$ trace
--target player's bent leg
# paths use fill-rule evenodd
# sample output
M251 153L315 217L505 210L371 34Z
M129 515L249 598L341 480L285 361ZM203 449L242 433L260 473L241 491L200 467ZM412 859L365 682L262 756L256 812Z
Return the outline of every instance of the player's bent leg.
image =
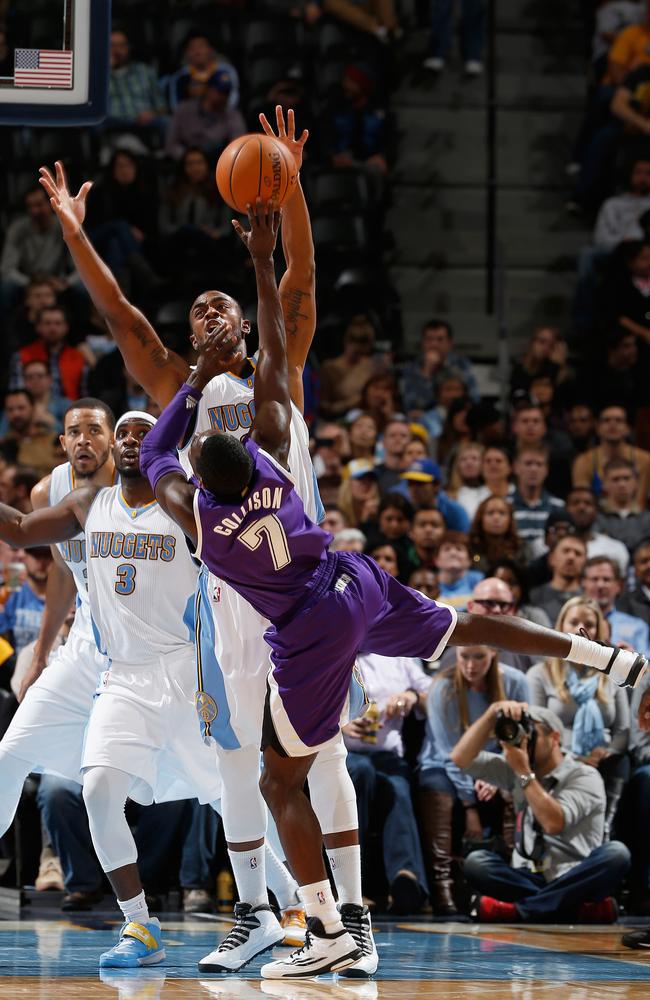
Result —
M132 968L157 964L166 959L159 920L149 916L137 867L137 849L124 813L125 804L134 780L132 776L115 768L96 766L87 768L84 775L83 795L86 806L92 840L99 861L113 888L124 919L117 945L100 956L100 967Z
M0 836L4 835L13 821L20 799L25 779L30 772L32 765L28 762L20 759L4 749L0 742Z
M281 755L281 748L267 745L264 751L264 767L261 780L262 792L276 822L280 839L290 865L300 885L299 894L307 912L308 928L305 945L284 959L262 966L262 977L273 979L313 977L326 972L339 971L361 957L361 951L352 937L344 928L326 875L321 852L322 834L314 811L304 792L304 784L315 755L292 758Z
M319 751L309 774L309 786L312 805L320 823L327 854L337 891L342 924L354 939L362 954L360 959L341 972L342 976L364 978L375 974L378 966L378 956L372 931L371 917L367 906L363 904L361 882L361 863L358 830L357 802L354 786L346 765L347 752L341 733L338 738Z
M264 838L266 829L267 813L259 786L260 761L258 746L248 746L233 750L218 750L219 767L222 781L222 796L220 807L229 854L240 900L235 907L235 924L215 950L203 958L198 965L200 972L237 973L256 956L282 942L285 933L269 905L266 884L265 847Z

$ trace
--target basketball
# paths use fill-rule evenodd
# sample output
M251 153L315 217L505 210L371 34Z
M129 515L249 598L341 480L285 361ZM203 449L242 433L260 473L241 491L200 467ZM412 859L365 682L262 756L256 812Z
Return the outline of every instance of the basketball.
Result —
M264 134L246 134L232 141L221 154L216 167L216 179L219 192L224 201L237 212L246 212L246 204L253 204L258 197L265 202L274 197L279 207L288 200L295 188L297 177L294 159L282 144L275 139Z

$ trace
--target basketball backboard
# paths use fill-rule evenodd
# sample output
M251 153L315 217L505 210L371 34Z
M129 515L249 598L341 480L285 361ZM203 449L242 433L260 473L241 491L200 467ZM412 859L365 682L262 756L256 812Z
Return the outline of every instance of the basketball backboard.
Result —
M0 125L48 126L92 124L101 121L106 115L108 92L111 0L0 0L0 32L5 32L7 54L0 61Z

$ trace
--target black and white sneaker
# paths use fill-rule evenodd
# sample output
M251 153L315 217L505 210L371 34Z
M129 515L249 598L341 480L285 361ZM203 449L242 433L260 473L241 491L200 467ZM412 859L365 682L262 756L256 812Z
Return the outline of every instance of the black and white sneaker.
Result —
M370 977L375 974L378 966L378 955L373 937L371 918L368 907L354 904L344 904L339 907L342 923L361 951L361 957L340 974L345 977L356 978Z
M258 955L280 943L284 936L284 930L268 905L264 904L254 907L247 903L236 903L235 908L235 924L216 949L198 963L199 972L212 972L231 973L240 971L246 964Z
M307 920L308 927L304 946L294 951L287 957L264 965L261 970L262 977L266 979L287 979L313 977L330 972L337 972L351 964L361 957L361 951L354 939L345 929L328 935L320 919L312 917Z
M628 932L623 935L621 940L623 945L628 948L641 950L650 949L650 928L634 930Z

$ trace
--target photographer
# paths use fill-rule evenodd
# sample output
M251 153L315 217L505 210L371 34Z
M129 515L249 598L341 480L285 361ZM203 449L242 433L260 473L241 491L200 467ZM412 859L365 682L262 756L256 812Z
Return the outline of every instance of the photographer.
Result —
M480 921L527 921L539 923L572 920L606 923L616 921L617 907L612 896L630 867L630 854L623 844L613 841L603 845L605 794L602 778L596 770L562 752L563 726L557 715L548 709L517 702L495 702L464 734L451 752L451 761L474 776L513 793L517 818L516 848L512 868L496 855L486 851L473 852L465 863L465 878L482 893L477 907ZM503 756L482 751L494 732L501 744Z

